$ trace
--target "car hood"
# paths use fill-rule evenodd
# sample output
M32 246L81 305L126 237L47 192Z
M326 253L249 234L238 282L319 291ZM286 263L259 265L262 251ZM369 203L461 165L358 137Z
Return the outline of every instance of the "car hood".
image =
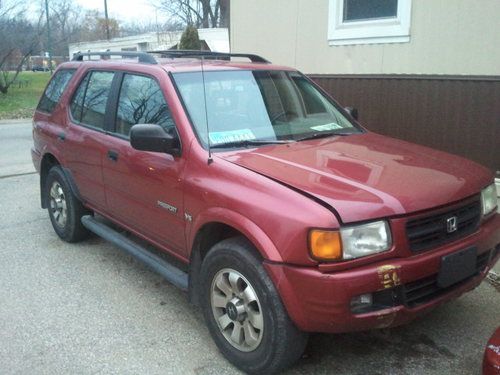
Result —
M362 134L343 136L286 144L263 146L256 149L217 153L219 157L260 174L302 191L323 201L336 210L344 223L373 219L416 212L452 203L478 193L492 180L491 171L469 160L425 147L368 132Z

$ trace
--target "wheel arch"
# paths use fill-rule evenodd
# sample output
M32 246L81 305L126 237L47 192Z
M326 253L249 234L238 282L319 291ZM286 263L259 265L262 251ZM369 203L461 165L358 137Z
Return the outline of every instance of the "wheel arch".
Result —
M191 249L190 257L189 278L189 298L192 303L198 304L198 296L199 276L203 259L213 245L227 238L241 236L247 240L254 246L257 251L257 255L264 259L275 262L282 262L281 256L274 244L261 228L244 216L228 209L217 208L209 211L197 216L197 219L194 224L189 248Z
M72 174L70 170L63 167L57 158L51 153L48 152L43 155L40 165L40 190L41 208L48 208L47 195L45 190L46 188L46 183L48 174L51 168L55 166L60 166L68 182L73 194L81 201L81 197L79 191Z
M42 158L40 165L40 190L41 208L48 208L47 196L45 193L47 176L50 170L53 166L60 165L60 163L54 155L50 153L45 153Z

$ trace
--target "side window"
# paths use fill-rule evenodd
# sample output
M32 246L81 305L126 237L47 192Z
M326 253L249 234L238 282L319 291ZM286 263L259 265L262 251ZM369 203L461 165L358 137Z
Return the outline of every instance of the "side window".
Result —
M75 71L74 69L65 69L57 71L53 77L50 81L43 94L37 107L37 110L44 111L42 112L52 113L59 100L72 77Z
M91 74L87 74L78 87L74 95L70 104L70 108L71 114L73 118L76 122L81 122L81 119L83 107L83 102L85 93L88 83Z
M128 136L132 126L136 124L156 124L162 126L166 131L170 131L175 126L169 109L162 92L157 82L153 78L137 75L125 74L122 83L119 98L116 120L116 133Z
M80 84L72 100L70 107L73 118L80 123L104 130L105 111L114 75L114 73L110 72L94 71L89 73Z

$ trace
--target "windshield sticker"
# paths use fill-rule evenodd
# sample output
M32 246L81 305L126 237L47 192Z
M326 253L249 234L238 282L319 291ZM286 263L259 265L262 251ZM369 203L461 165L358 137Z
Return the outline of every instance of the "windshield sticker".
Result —
M311 127L311 129L318 131L324 131L341 129L344 128L340 125L335 123L329 123L327 124L316 126Z
M210 143L214 145L248 140L252 140L256 139L254 133L249 129L240 129L236 130L217 132L209 132Z

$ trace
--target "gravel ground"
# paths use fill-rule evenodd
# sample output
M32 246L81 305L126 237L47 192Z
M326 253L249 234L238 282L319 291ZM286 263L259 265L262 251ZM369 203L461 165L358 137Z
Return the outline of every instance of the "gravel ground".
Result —
M116 248L96 237L79 244L65 244L53 232L46 212L39 208L38 176L34 174L29 162L30 124L19 122L15 124L0 124L0 246L0 374L230 374L239 373L217 351L201 318L201 314L188 303L186 295ZM305 356L288 374L479 374L485 342L500 323L500 292L485 281L480 287L456 300L439 307L426 316L406 326L393 329L341 335L312 335Z

